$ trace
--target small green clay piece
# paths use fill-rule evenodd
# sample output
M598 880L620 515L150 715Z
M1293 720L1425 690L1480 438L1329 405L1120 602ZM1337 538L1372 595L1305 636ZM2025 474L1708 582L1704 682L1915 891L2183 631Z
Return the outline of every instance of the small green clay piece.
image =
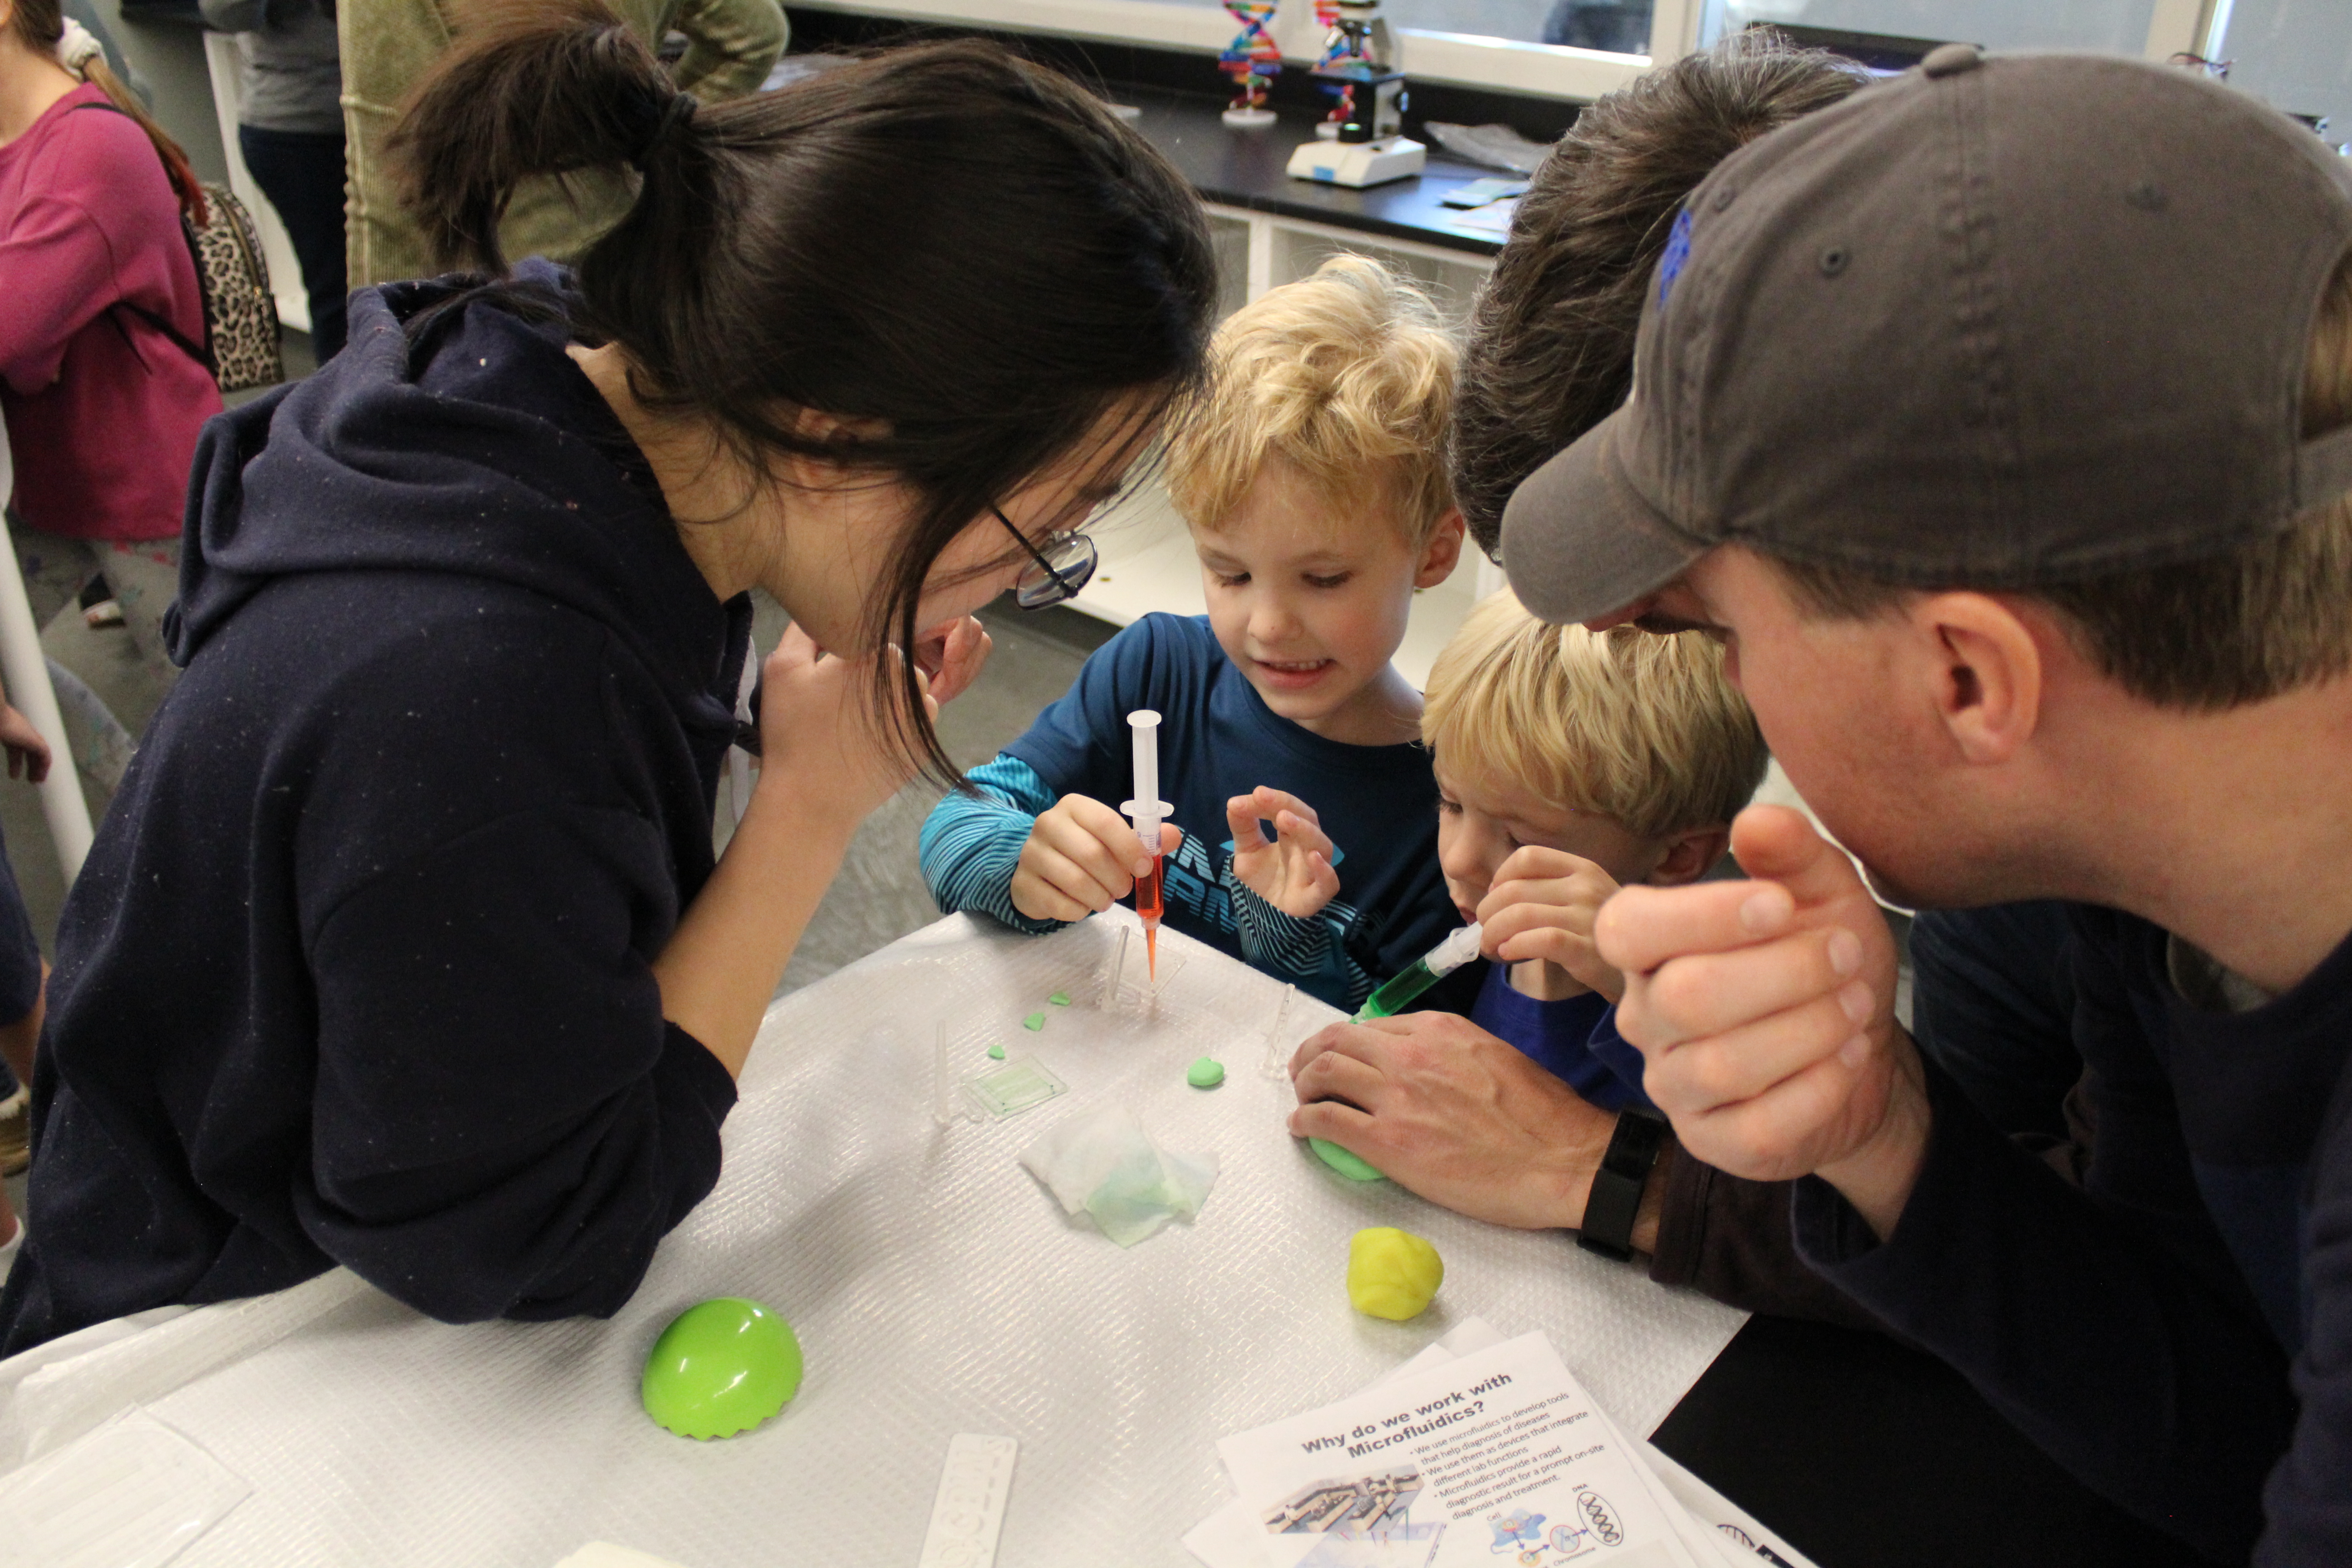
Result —
M1192 1063L1186 1075L1188 1084L1197 1089L1212 1089L1221 1084L1225 1077L1225 1070L1222 1064L1205 1055Z
M1003 1060L1006 1055L1004 1047L1001 1044L991 1044L986 1053L991 1059L999 1060Z
M1027 1016L1024 1020L1024 1026L1032 1031L1040 1031L1044 1027L1046 1016L1042 1010Z
M1071 997L1066 993L1057 991L1047 999L1051 1005L1058 1006L1067 1006L1071 1005Z
M688 1309L668 1324L649 1353L641 1379L641 1400L648 1415L658 1424L681 1436L704 1440L726 1437L757 1426L776 1415L799 1389L803 1369L802 1349L789 1323L759 1302L742 1298L718 1298Z
M1349 1179L1360 1182L1383 1180L1383 1173L1345 1148L1320 1139L1309 1138L1310 1149L1331 1169Z

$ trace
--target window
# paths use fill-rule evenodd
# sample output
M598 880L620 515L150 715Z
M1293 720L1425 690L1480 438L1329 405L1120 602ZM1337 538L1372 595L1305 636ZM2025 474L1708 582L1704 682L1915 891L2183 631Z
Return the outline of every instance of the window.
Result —
M1702 38L1708 40L1760 21L1935 41L1965 41L1993 48L2058 49L2141 56L2147 49L2158 0L1708 0Z
M1561 45L1633 56L1648 56L1654 0L1382 0L1381 14L1391 27L1527 43ZM1279 29L1295 38L1299 24L1287 12L1311 12L1313 0L1284 0ZM1220 0L1176 0L1180 3L1216 8Z
M2352 7L2335 0L2221 0L2215 19L2221 40L2206 51L2210 56L2232 61L2227 79L2284 111L2332 121L2325 138L2339 147L2352 139Z

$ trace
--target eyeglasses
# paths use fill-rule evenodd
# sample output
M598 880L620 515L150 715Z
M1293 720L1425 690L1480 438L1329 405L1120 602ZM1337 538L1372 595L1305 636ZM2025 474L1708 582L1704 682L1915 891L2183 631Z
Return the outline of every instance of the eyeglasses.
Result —
M1016 605L1023 609L1042 609L1075 598L1089 582L1099 560L1095 542L1084 531L1073 531L1051 536L1041 544L1034 543L992 502L990 510L1030 555L1034 563L1024 571L1013 587Z

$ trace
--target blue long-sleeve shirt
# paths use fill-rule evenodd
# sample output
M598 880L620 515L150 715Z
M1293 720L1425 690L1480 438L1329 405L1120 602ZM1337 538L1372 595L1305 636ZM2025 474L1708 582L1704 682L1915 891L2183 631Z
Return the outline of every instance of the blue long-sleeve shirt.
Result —
M920 837L921 868L942 910L979 912L1033 934L1058 926L1023 916L1010 902L1010 881L1036 816L1068 793L1117 805L1132 795L1129 712L1146 708L1161 712L1160 782L1185 840L1164 867L1166 923L1350 1012L1379 981L1412 963L1461 922L1444 887L1435 851L1436 788L1427 752L1417 745L1357 746L1325 740L1273 713L1221 650L1205 618L1150 615L1126 629L1089 658L1072 689L997 758L969 774L979 795L949 795L927 820ZM1256 896L1234 873L1225 801L1264 784L1290 793L1314 808L1333 845L1339 895L1313 918L1292 918Z

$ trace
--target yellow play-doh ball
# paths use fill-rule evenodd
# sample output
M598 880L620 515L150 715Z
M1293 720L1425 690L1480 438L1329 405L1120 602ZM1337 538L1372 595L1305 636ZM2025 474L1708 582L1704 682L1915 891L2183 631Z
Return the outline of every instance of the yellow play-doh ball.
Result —
M1351 1239L1347 1277L1347 1290L1354 1309L1369 1315L1400 1322L1415 1317L1429 1305L1444 1279L1444 1264L1436 1249L1425 1239L1393 1227L1373 1227L1358 1231Z

